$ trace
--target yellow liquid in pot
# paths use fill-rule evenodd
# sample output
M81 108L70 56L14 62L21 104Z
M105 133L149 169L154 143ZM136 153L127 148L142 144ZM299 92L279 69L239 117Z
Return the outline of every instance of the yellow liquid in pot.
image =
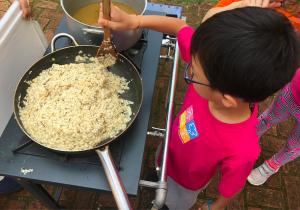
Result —
M76 11L72 16L79 21L86 24L96 26L100 26L98 25L99 9L99 3L94 3L83 7ZM115 2L113 2L113 4L122 10L128 13L129 14L137 14L137 13L134 9L123 3Z

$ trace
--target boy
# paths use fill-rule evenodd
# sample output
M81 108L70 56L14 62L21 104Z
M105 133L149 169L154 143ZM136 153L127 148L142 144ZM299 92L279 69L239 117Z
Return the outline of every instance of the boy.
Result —
M168 184L168 190L166 204L171 210L176 209L180 210L189 209L195 202L200 191L204 189L215 174L219 169L221 174L219 185L220 195L213 204L209 203L202 206L202 210L211 209L215 210L224 209L231 199L242 190L248 176L260 152L256 131L257 121L257 102L261 101L281 88L290 81L298 65L299 51L299 44L292 26L286 18L272 10L260 8L270 5L268 0L234 2L226 7L211 9L204 18L205 22L195 30L188 26L181 19L157 16L142 16L128 15L117 8L112 9L112 22L100 18L99 23L115 30L131 29L141 27L177 35L182 59L188 63L184 78L189 85L181 110L173 122L172 133L170 140L167 166ZM244 7L250 5L254 7Z

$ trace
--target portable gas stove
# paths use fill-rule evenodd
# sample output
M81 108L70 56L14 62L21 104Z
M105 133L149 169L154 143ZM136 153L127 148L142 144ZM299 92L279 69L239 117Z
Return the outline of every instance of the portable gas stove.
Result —
M41 185L41 183L46 183L64 186L71 186L101 191L110 191L103 169L95 152L90 154L80 155L64 155L56 153L44 148L33 142L22 132L13 116L12 116L5 130L0 138L0 174L4 176L8 176L13 178L21 184L46 206L50 209L61 209L57 203L58 198L51 197ZM165 59L173 60L173 67L169 97L168 115L166 129L161 129L164 133L159 135L166 137L165 145L167 145L173 110L173 102L176 79L177 75L178 49L175 39L157 32L149 30L144 30L142 38L138 41L136 45L124 52L141 70L140 74L143 80L144 97L140 112L136 120L128 132L119 138L126 138L120 141L110 144L110 150L127 193L131 195L137 195L138 185L157 188L157 193L156 198L153 204L154 209L162 206L164 202L167 188L166 183L166 164L167 147L165 147L161 172L161 177L158 183L140 180L140 175L146 138L147 134L153 94L158 66L160 58ZM165 5L148 3L146 14L163 15L181 17L181 7L169 6ZM55 33L68 32L65 18L63 18ZM69 45L68 40L57 40L56 48L60 48ZM167 55L160 55L161 47L167 47Z

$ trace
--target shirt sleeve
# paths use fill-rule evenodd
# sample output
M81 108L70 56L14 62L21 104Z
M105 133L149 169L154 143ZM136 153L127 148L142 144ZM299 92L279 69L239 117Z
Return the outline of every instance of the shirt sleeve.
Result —
M229 160L226 160L221 166L221 178L219 184L219 191L221 195L227 198L230 198L234 196L240 192L243 188L246 182L248 176L253 168L255 161L244 162L244 161L240 163L233 163Z
M192 38L193 35L195 30L191 27L190 26L186 26L179 30L177 34L178 43L181 57L185 62L190 62L191 60L190 50Z
M224 7L229 5L234 2L239 1L241 0L221 0L214 6L217 7Z

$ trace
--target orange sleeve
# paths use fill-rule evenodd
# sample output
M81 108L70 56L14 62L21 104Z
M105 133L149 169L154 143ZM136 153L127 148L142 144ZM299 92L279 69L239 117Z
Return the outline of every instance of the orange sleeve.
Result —
M290 16L292 17L288 17L288 18L291 22L297 31L298 32L300 32L300 19L294 16Z
M278 8L275 9L275 10L280 13L286 16L290 21L294 27L299 33L300 31L300 19L294 16L284 9L285 8L280 7ZM213 7L222 7L227 6L232 3L240 0L221 0Z
M297 31L298 32L300 32L300 19L294 16L283 8L281 7L277 8L276 7L276 11L286 16L290 21L294 27Z
M239 0L221 0L214 6L217 7L222 7L227 6L232 3L237 1L241 1Z

